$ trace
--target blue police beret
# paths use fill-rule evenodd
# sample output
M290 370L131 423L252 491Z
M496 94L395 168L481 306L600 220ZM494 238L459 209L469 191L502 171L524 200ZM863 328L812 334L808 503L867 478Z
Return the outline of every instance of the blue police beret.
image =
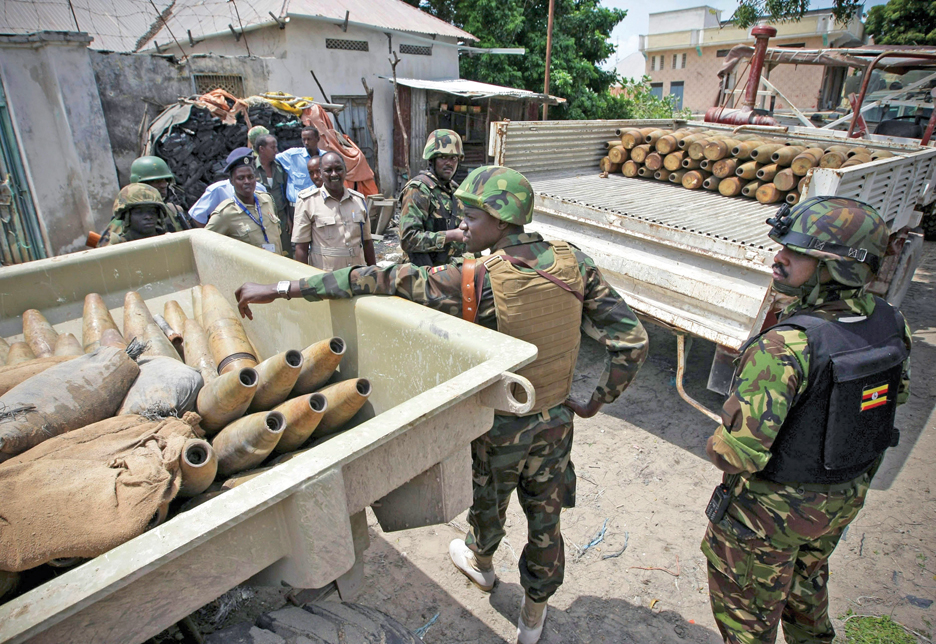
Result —
M247 147L240 147L231 152L226 159L225 173L230 174L235 169L240 166L253 166L254 160L253 151Z

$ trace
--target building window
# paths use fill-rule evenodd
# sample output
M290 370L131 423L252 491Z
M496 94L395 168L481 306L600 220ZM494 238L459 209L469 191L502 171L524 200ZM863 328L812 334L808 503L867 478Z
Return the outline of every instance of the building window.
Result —
M326 48L329 49L347 50L354 51L369 51L369 41L364 41L337 39L326 38Z
M650 86L651 91L651 95L652 95L658 98L663 98L663 83L651 83Z
M672 69L677 69L678 67L678 54L673 54L672 63Z
M728 49L720 49L716 51L716 57L719 58L727 57L728 54L730 50Z
M674 109L681 110L683 106L684 82L680 81L675 81L670 83L670 95L675 96Z
M655 71L656 56L651 56L650 59L650 63L651 63L650 67L650 71Z
M432 55L432 47L428 46L401 44L399 48L400 53L403 54L430 56Z
M238 98L246 98L243 77L239 75L205 74L194 74L195 89L198 95L204 94L219 88L228 92Z
M687 54L683 53L681 57L681 68L685 68L686 67L687 59Z

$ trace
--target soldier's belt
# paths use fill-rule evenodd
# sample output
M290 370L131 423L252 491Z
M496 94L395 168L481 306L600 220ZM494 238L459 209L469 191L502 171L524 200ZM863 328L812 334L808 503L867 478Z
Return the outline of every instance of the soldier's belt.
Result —
M363 250L363 246L359 245L352 248L329 248L316 245L312 245L311 252L322 256L339 257L352 257L357 256L358 252Z

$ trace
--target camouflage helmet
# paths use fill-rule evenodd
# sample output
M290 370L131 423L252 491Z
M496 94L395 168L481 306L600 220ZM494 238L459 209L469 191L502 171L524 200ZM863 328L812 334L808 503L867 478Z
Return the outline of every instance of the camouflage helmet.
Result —
M166 179L171 181L175 180L174 176L164 160L155 156L145 156L135 159L132 163L130 169L130 183L137 183L162 179Z
M461 138L458 133L452 130L444 129L437 129L429 135L423 154L423 159L430 160L438 156L445 155L457 155L460 161L464 158L462 142Z
M773 227L769 234L770 238L788 248L820 260L820 265L824 264L835 281L846 286L860 287L871 281L879 268L888 246L889 236L885 221L873 207L857 200L839 197L821 196L808 199L792 207L783 205L775 216L766 222Z
M156 206L161 215L167 213L167 208L162 199L158 190L146 184L140 183L131 183L121 189L114 203L113 210L113 216L122 219L127 215L132 208L140 206Z
M456 191L454 196L466 205L481 209L499 220L522 226L532 221L534 198L533 190L528 180L520 173L515 170L500 166L481 166L470 173Z

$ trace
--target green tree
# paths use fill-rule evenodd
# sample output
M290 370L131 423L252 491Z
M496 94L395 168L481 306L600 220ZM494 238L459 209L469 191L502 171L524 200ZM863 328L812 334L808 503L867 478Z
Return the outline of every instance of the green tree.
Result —
M753 26L765 17L769 23L776 23L800 20L809 9L810 0L739 0L739 5L730 20L739 27L746 28ZM864 0L833 0L832 12L837 22L844 24L851 20L862 8Z
M936 3L931 0L891 0L885 5L874 6L869 11L865 26L867 32L874 36L875 43L889 45L936 45Z
M477 47L523 47L527 52L522 56L476 54L463 56L460 65L461 77L472 80L542 92L545 70L546 39L549 0L411 0L406 1L464 29L478 38ZM616 51L609 39L612 30L626 15L626 10L603 8L598 0L555 0L551 68L550 93L567 99L567 104L549 110L552 118L597 118L616 102L607 91L616 78L615 72L602 69L599 65Z

